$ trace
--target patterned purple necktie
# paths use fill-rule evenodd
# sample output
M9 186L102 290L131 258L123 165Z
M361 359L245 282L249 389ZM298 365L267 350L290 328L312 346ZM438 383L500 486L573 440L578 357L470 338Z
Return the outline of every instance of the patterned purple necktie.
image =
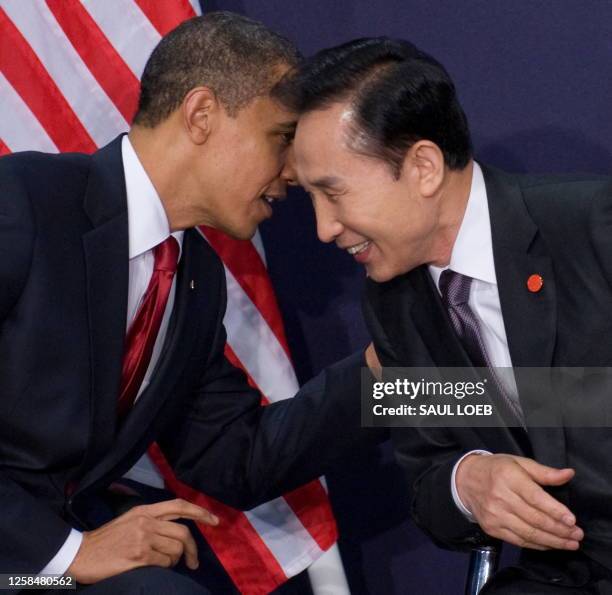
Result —
M517 422L524 427L524 423L522 411L517 399L510 395L500 381L493 368L483 341L479 323L468 302L472 282L472 278L446 268L440 276L439 285L443 303L447 309L454 328L472 363L477 367L488 367L497 389L501 397L501 405L509 419L515 426Z

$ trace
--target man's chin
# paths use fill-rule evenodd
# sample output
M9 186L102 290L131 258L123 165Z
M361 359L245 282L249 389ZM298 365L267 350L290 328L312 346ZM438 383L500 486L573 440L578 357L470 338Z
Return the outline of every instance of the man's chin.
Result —
M251 240L254 236L257 230L257 225L253 226L250 226L246 228L226 230L224 230L226 234L234 239L239 240Z
M246 240L251 240L255 235L258 228L258 224L255 224L245 229L240 231L237 235L237 239Z
M223 224L210 225L208 226L236 240L251 240L254 236L257 230L258 224L257 222L250 221L241 225L231 224Z
M365 265L366 274L368 278L378 283L383 283L391 280L397 275L392 271L383 267L378 267L370 265Z

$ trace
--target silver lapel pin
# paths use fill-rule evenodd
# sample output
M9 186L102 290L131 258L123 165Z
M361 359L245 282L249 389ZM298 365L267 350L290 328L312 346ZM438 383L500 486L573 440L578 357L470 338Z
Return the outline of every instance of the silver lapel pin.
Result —
M195 289L195 283L193 279L190 282L190 289L193 290Z

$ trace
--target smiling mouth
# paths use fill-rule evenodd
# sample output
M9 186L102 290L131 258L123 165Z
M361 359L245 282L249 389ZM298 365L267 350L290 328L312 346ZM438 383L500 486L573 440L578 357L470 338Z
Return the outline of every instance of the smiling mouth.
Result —
M372 241L368 240L358 244L350 247L346 249L350 255L356 255L364 251L368 248Z

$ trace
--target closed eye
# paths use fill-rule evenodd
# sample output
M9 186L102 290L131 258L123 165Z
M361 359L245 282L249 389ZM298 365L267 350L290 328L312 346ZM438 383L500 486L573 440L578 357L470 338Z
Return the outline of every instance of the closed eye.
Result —
M343 192L339 192L323 191L323 193L327 200L331 202L337 202L344 194Z
M336 203L343 195L343 193L332 193L321 190L318 192L323 195L326 200L332 203ZM313 191L307 191L308 196L310 197L311 201L315 201L315 196Z

